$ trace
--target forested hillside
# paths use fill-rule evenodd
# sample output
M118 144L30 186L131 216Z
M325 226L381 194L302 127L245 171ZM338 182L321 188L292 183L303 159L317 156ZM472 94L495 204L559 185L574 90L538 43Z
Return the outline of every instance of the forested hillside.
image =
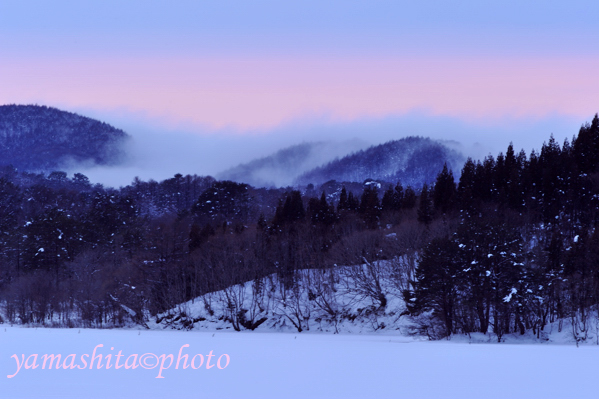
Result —
M414 315L429 314L433 318L423 323L427 328L434 326L438 335L446 335L459 332L492 331L500 338L502 334L516 331L522 333L531 328L537 334L550 322L565 319L572 322L576 339L585 339L589 331L589 319L592 313L599 311L599 178L599 120L596 114L591 124L582 127L572 143L567 141L561 146L552 138L542 146L540 153L533 152L528 158L523 152L516 154L511 146L496 158L487 157L482 164L468 161L464 167L456 190L447 175L437 180L437 187L447 187L435 197L437 209L445 209L458 223L453 232L433 238L423 250L412 288L404 292L409 312Z
M105 123L75 114L44 106L26 105L5 105L0 107L0 165L11 165L20 170L35 171L60 169L75 164L83 162L97 164L113 164L121 160L123 143L128 137L126 133Z
M462 155L441 143L428 138L416 137L408 137L397 140L391 141L359 151L316 168L301 175L295 181L300 184L321 184L330 180L350 182L362 182L368 178L393 182L401 181L405 185L421 188L423 184L431 184L445 163L452 169L459 169L465 160Z
M325 163L359 150L366 146L364 142L357 140L339 142L315 142L303 143L282 149L273 154L229 169L217 175L217 179L230 180L242 183L246 183L256 187L283 187L292 185L295 179L303 173Z
M431 184L445 163L451 168L459 169L465 160L460 153L437 141L420 137L407 137L366 148L362 142L352 141L338 143L324 142L304 143L283 149L270 156L259 159L237 166L219 174L217 178L245 183L258 187L268 187L319 185L332 181L350 183L363 182L368 179L394 183L398 181L419 189L424 183Z
M260 320L267 325L272 314L260 307L271 293L301 330L314 321L371 320L378 329L392 329L399 318L410 318L419 332L434 338L450 334L479 331L500 337L507 333L532 331L538 335L549 322L572 322L576 339L586 339L590 317L599 307L599 119L596 115L591 124L584 125L572 141L560 144L551 138L535 153L517 152L510 144L505 152L479 161L467 160L455 178L451 168L440 166L433 183L416 191L401 181L387 186L371 179L357 185L334 183L291 189L257 189L248 185L204 177L178 175L161 182L139 180L116 191L92 184L80 173L71 178L60 172L44 175L20 172L7 167L0 172L0 288L0 317L8 322L53 325L117 326L154 320L181 328L200 326L206 321L173 312L179 305L219 291L218 303L205 302L207 313L240 329L253 329ZM359 298L360 307L347 302L348 298ZM319 316L309 309L321 309Z

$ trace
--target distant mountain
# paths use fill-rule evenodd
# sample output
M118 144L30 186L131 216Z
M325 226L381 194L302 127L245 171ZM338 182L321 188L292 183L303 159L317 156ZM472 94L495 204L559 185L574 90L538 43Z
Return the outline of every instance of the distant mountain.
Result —
M368 179L372 179L391 182L401 181L404 186L420 187L425 183L433 182L445 163L455 172L459 172L465 160L462 154L437 141L428 138L416 137L407 137L399 140L392 141L363 150L333 161L325 165L314 169L303 174L296 179L295 183L302 185L313 184L318 185L331 180L342 182L362 182Z
M316 142L304 143L283 149L269 156L239 165L217 175L217 179L228 180L246 183L256 187L281 187L291 185L296 178L301 174L325 163L366 147L366 143L359 140L350 140L342 142Z
M122 155L122 145L129 136L121 130L99 121L72 113L44 106L30 105L5 105L0 107L0 165L11 165L21 170L39 171L57 169L80 163L105 164L113 164L118 162Z

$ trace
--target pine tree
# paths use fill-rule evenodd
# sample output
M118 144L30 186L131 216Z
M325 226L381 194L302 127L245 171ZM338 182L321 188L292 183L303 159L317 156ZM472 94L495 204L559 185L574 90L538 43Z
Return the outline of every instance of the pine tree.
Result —
M512 142L507 149L505 160L505 193L508 205L511 209L518 210L522 209L524 200L521 174L523 165L526 161L526 156L523 150L520 153L516 158Z
M461 209L459 209L470 213L474 211L475 207L475 201L473 195L475 191L476 179L476 167L472 159L468 158L462 170L457 191L458 203Z
M293 222L297 220L302 220L305 216L305 211L301 194L297 189L288 194L285 201L283 208L283 217L286 222Z
M415 192L411 186L408 186L405 191L405 193L403 203L403 208L408 209L413 209L416 204L416 201L417 197Z
M599 116L596 114L591 124L583 125L580 129L577 138L572 142L578 167L581 173L588 174L596 170L599 163Z
M359 208L359 200L354 196L353 192L350 191L348 197L348 210L355 212L357 212Z
M334 207L329 205L327 201L325 192L323 191L321 195L319 207L320 207L320 216L319 218L321 223L326 225L330 225L336 221L336 215L334 211Z
M403 187L400 182L398 182L395 187L393 201L395 209L396 210L398 211L402 209L404 205L404 192Z
M367 186L363 192L360 203L359 211L365 221L368 228L377 228L381 214L381 207L378 196L378 190L376 186L372 184Z
M343 186L340 195L339 202L337 208L338 212L349 209L349 205L347 191L345 187L346 186Z
M390 212L394 210L395 210L394 197L394 193L393 186L390 185L386 191L385 192L382 199L381 204L383 212Z
M418 221L427 225L431 223L432 219L432 206L430 198L429 193L428 185L424 184L421 192L419 205L418 212Z
M335 222L337 217L334 211L334 207L329 205L327 201L325 192L323 190L320 200L313 198L309 199L308 209L308 213L310 217L313 224L320 224L329 225Z
M414 316L432 310L435 317L442 321L445 330L442 335L447 336L455 332L455 315L459 289L455 276L460 266L456 259L458 247L453 241L446 237L433 239L423 251L419 265L415 275L415 280L411 282L414 289L413 291L407 290L402 293L409 312Z
M444 164L442 171L438 174L434 188L433 197L434 205L435 209L439 210L444 214L451 210L453 208L455 199L456 189L454 178L452 172L447 169L447 164Z

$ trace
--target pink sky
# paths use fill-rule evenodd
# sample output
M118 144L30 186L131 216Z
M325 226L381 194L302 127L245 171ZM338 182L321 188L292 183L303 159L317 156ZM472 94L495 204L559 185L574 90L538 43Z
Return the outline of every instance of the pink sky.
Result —
M125 110L164 120L168 124L193 124L217 129L227 127L239 130L268 129L293 120L323 116L335 121L349 121L365 117L381 117L404 114L413 110L423 110L433 115L445 115L467 120L509 117L542 117L556 113L578 117L583 121L596 112L599 105L599 58L524 57L478 58L427 57L404 59L400 58L316 57L230 57L154 59L150 58L57 59L45 58L3 60L0 64L0 103L35 103L67 108L92 108L102 110Z

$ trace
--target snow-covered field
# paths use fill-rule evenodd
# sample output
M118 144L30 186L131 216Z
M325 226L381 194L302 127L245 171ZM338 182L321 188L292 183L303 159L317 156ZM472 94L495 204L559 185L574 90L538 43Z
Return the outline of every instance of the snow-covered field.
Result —
M0 330L0 397L8 398L231 398L482 398L594 398L597 394L596 377L599 371L599 345L586 345L578 348L574 345L520 344L471 344L457 340L433 342L419 341L406 337L385 335L264 333L260 332L218 332L130 330L44 329L12 327L1 325ZM92 353L97 344L103 344L95 354L113 354L111 369L105 369L106 358L101 369L42 369L40 358L36 370L23 368L12 378L6 378L17 371L17 364L12 355L26 359L32 354L48 354L77 355L75 365L82 365L79 356ZM122 351L121 366L131 354L173 354L174 364L162 372L163 379L156 378L160 369L114 369L117 351ZM175 367L179 351L186 343L182 354L215 354L210 363L214 365L219 355L228 354L231 362L226 368L205 368L206 362L198 369ZM200 364L197 356L195 366Z

